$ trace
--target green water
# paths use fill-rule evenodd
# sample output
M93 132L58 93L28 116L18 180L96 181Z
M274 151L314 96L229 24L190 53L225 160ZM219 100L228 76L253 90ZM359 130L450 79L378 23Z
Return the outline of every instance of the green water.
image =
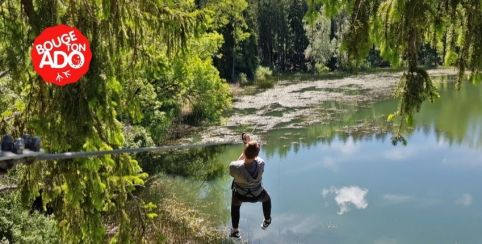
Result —
M272 198L272 224L267 231L261 230L262 214L261 204L244 204L241 209L240 229L243 237L253 243L482 243L482 233L480 229L482 221L482 100L482 87L467 83L457 92L453 83L441 82L439 86L441 97L432 104L426 102L415 118L415 127L407 133L407 145L392 146L390 133L384 133L386 115L394 111L398 103L396 99L383 101L361 109L353 107L349 113L328 124L314 125L303 129L274 131L267 135L260 155L267 162L263 182ZM207 183L210 189L223 193L224 197L216 197L211 201L223 201L224 211L215 210L221 226L229 228L230 177L225 175ZM223 147L217 159L228 164L239 156L241 146ZM335 103L322 106L341 106Z

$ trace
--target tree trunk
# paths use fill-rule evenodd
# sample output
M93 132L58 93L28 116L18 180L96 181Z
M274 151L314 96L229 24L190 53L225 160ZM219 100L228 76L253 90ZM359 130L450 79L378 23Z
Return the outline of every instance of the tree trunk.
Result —
M28 21L33 30L36 35L40 33L37 18L38 20L37 15L34 8L32 0L21 0L21 3L23 7L25 13L28 19Z

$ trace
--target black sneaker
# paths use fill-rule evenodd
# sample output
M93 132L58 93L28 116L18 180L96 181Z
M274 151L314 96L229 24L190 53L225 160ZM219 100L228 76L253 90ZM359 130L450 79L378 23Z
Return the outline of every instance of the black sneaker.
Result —
M230 235L228 236L232 238L240 239L240 235L239 230L234 230L234 231L232 230Z
M261 227L264 231L271 223L271 218L269 219L265 219L262 224Z

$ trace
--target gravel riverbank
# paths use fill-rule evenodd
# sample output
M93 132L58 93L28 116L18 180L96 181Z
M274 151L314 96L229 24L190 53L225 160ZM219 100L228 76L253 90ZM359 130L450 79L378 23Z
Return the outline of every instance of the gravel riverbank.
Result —
M335 116L346 111L339 108L335 109L327 104L334 103L350 106L364 106L393 96L397 85L403 72L380 72L382 73L355 75L343 78L309 81L279 81L273 88L256 92L250 95L242 95L234 97L233 111L223 125L208 127L199 138L203 142L226 142L238 140L240 131L250 132L255 128L255 134L263 134L270 130L278 128L300 128L311 124L327 122ZM428 70L428 72L432 78L457 75L456 68Z

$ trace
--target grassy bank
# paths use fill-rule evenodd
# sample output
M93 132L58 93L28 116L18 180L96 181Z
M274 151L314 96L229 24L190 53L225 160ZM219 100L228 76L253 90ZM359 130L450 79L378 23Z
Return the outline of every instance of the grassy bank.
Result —
M230 217L224 204L224 193L222 190L210 187L202 182L191 180L185 178L168 176L160 174L150 180L145 189L140 192L139 198L145 202L149 202L156 206L149 212L153 218L145 218L143 224L141 219L136 219L135 228L144 228L143 241L150 243L218 243L224 241L225 235L219 227ZM136 215L134 207L130 207L133 216ZM203 196L200 196L200 192L204 192Z

